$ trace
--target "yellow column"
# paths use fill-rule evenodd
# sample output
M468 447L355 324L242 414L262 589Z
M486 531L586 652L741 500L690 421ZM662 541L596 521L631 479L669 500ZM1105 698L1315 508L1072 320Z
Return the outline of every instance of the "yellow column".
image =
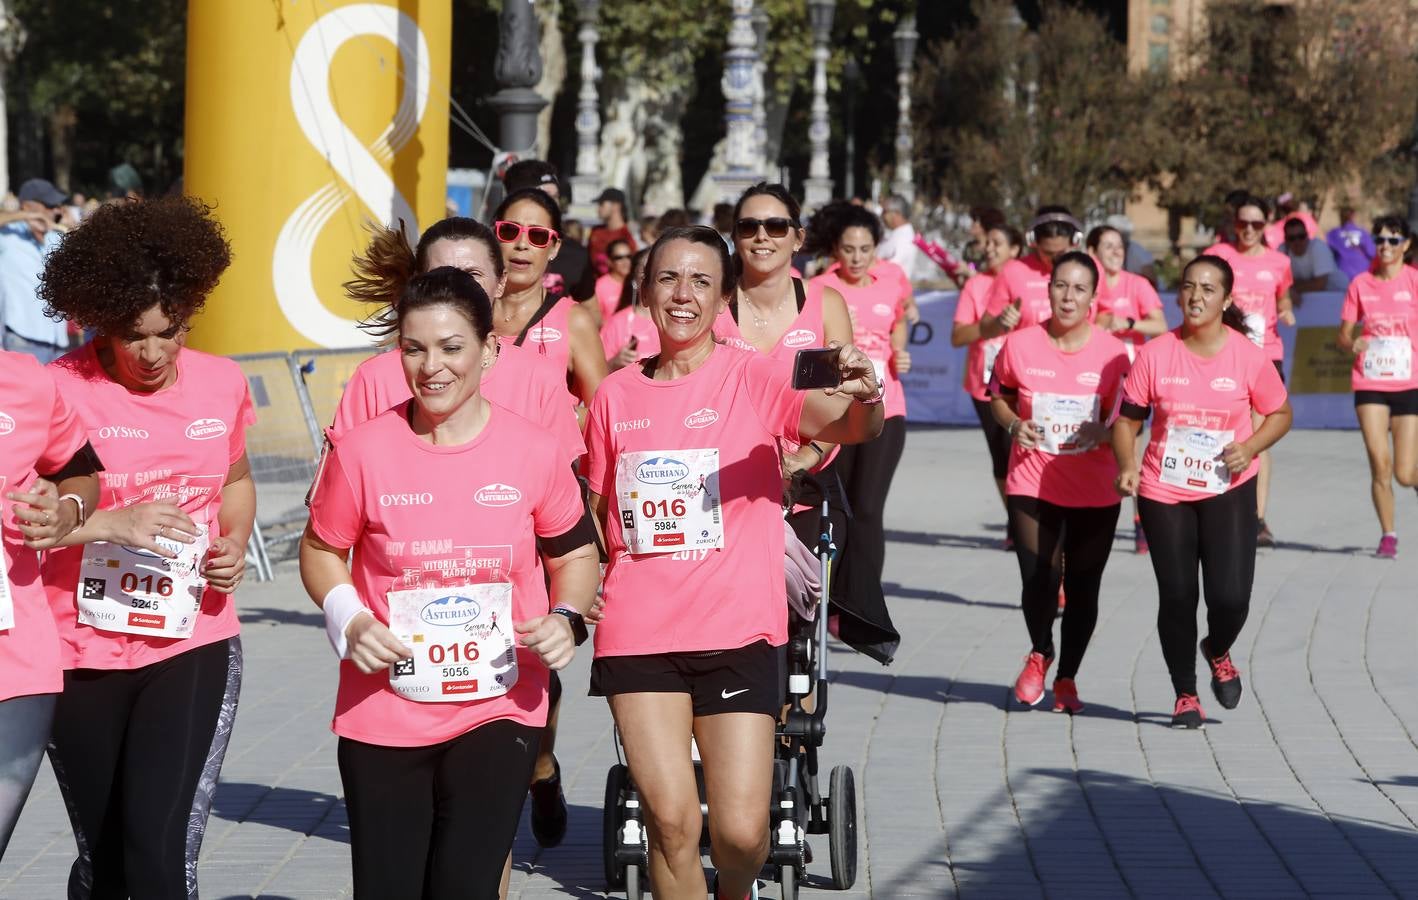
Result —
M350 276L350 258L366 245L365 222L393 223L402 218L413 235L445 216L451 17L449 0L189 0L188 71L185 148L185 191L214 205L233 245L233 264L193 327L192 345L220 354L366 344L369 339L354 325L371 311L344 298L339 284Z

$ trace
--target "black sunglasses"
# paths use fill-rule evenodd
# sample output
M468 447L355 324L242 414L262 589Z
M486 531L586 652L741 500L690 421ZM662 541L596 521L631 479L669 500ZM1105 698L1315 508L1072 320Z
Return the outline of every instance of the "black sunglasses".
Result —
M1407 239L1400 236L1389 235L1391 236L1375 236L1374 240L1377 245L1387 245L1395 247L1401 246Z
M799 227L799 223L795 220L783 217L772 217L767 219L753 218L744 218L737 220L735 231L737 238L746 240L755 237L761 226L769 238L782 238L788 235L790 230Z

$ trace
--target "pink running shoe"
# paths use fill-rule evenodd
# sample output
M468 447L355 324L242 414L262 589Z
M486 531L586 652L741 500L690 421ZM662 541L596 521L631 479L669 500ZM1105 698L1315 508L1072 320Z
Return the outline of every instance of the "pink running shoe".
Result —
M1398 543L1396 535L1391 535L1387 534L1382 536L1377 550L1375 554L1376 558L1389 559L1395 559L1397 554L1397 545Z
M1177 697L1172 718L1172 727L1183 729L1198 729L1204 727L1205 715L1196 694L1182 694Z
M1053 660L1037 652L1031 652L1025 660L1024 666L1016 680L1014 687L1014 695L1019 702L1031 706L1038 704L1045 694L1045 675Z
M1066 712L1072 715L1083 712L1084 706L1079 698L1074 679L1068 678L1057 678L1053 684L1054 703L1053 712Z
M1059 590L1057 607L1060 612L1064 611L1066 608L1066 597L1064 585L1061 582Z

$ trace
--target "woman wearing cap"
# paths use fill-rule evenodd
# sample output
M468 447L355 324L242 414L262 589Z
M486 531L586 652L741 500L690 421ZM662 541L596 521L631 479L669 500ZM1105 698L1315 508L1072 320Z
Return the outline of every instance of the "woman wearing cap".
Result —
M1211 690L1224 708L1235 708L1242 695L1240 676L1229 655L1248 614L1255 563L1257 456L1286 434L1293 418L1284 385L1267 353L1250 340L1239 308L1233 301L1234 274L1226 260L1203 254L1183 269L1178 299L1183 315L1182 326L1143 345L1126 380L1120 416L1113 425L1113 450L1119 469L1117 488L1121 495L1137 495L1142 521L1151 539L1151 559L1158 583L1158 636L1176 696L1172 723L1175 728L1200 728L1206 719L1196 692L1195 658L1198 646L1212 673ZM1135 438L1149 415L1153 420L1150 440L1139 470ZM1197 644L1196 611L1204 587L1208 634Z
M588 406L607 369L594 319L572 299L550 294L543 283L548 263L559 252L561 211L557 203L540 190L530 189L511 193L495 210L493 231L501 246L506 281L503 293L493 301L494 334L512 338L512 343L536 353L566 375L574 399Z
M1001 223L986 229L983 244L983 269L966 281L957 301L951 338L952 347L969 346L965 363L964 388L970 396L987 443L994 477L1001 500L1005 501L1005 485L1009 462L1011 439L994 416L987 387L991 378L994 363L1004 342L1004 335L986 339L981 337L980 325L993 284L1004 265L1018 257L1024 241L1016 229ZM1013 550L1013 539L1006 537L1003 549Z
M1381 538L1376 555L1382 558L1396 558L1397 548L1392 481L1395 476L1405 488L1418 483L1418 381L1413 368L1414 339L1418 334L1418 271L1404 265L1404 255L1412 244L1410 227L1402 216L1386 215L1375 218L1372 229L1377 252L1374 270L1358 274L1349 286L1343 305L1337 343L1355 356L1352 379L1356 411L1371 470L1371 497L1381 525Z
M523 805L548 707L548 669L563 669L586 634L582 614L590 608L598 578L595 533L564 455L539 427L483 398L479 382L497 354L489 300L472 275L444 266L409 281L395 306L400 357L413 398L353 428L334 442L313 495L309 524L301 545L301 573L306 589L324 612L329 638L342 661L333 727L339 738L338 759L350 818L355 894L373 897L496 897ZM550 601L542 567L550 575Z
M99 484L96 473L101 467L78 415L59 392L51 374L28 354L0 351L0 395L5 401L0 417L0 527L3 531L3 554L0 558L0 860L3 856L39 767L49 737L57 696L63 685L60 644L40 578L38 552L55 546L83 523L87 513L98 506Z
M71 817L79 849L70 884L96 896L195 897L198 853L235 713L243 666L238 619L232 596L242 579L255 510L255 492L245 451L244 430L255 420L246 380L234 361L185 348L189 327L229 263L229 247L209 210L194 198L172 197L103 206L69 235L48 259L39 292L51 311L98 336L50 365L60 391L77 410L104 465L101 500L86 520L64 542L93 542L47 553L42 576L64 648L65 686L56 710L49 754Z
M608 368L612 372L629 365L642 358L655 355L659 352L658 333L647 309L640 299L640 289L648 252L648 248L636 252L633 257L630 275L624 283L617 308L602 326L601 333L602 344L607 357Z
M1262 238L1268 212L1266 202L1257 197L1248 196L1237 200L1234 241L1218 243L1207 249L1204 255L1214 255L1228 262L1234 275L1234 304L1238 307L1251 340L1265 351L1283 382L1285 378L1283 344L1278 333L1278 322L1295 325L1292 291L1293 278L1289 260L1283 253L1267 247ZM1267 450L1261 453L1257 483L1258 547L1274 547L1275 540L1265 520L1271 473L1271 453Z
M1052 633L1061 583L1066 584L1069 603L1063 618L1058 675L1053 685L1054 711L1074 714L1084 710L1074 681L1096 624L1101 580L1111 549L1120 505L1113 486L1117 470L1109 445L1108 420L1117 403L1128 364L1127 351L1119 340L1089 321L1090 309L1100 276L1095 262L1084 252L1070 251L1057 259L1050 276L1051 315L1044 323L1012 331L996 359L991 385L993 413L1014 441L1006 487L1010 522L1023 584L1021 603L1032 646L1013 688L1017 701L1033 706L1044 697L1046 674L1055 657Z
M787 639L779 440L845 442L869 439L881 428L881 395L870 360L851 345L842 348L838 364L844 382L833 391L793 391L790 364L716 343L715 321L735 293L736 279L726 245L711 227L669 229L658 238L647 263L643 297L660 332L661 353L608 377L593 405L587 431L592 505L605 527L611 558L604 582L605 614L597 629L590 689L609 698L633 776L646 807L652 888L658 897L704 897L705 885L700 859L701 812L689 744L693 736L702 756L708 803L711 855L718 874L717 897L746 898L768 851L774 727L782 702L781 648Z

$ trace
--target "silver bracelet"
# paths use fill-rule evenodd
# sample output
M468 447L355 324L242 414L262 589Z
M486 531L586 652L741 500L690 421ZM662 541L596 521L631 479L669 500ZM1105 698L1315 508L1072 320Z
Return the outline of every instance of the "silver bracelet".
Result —
M78 514L75 529L82 527L86 524L87 514L86 506L82 497L75 493L66 493L59 498L59 502L66 500L71 500L76 504Z

